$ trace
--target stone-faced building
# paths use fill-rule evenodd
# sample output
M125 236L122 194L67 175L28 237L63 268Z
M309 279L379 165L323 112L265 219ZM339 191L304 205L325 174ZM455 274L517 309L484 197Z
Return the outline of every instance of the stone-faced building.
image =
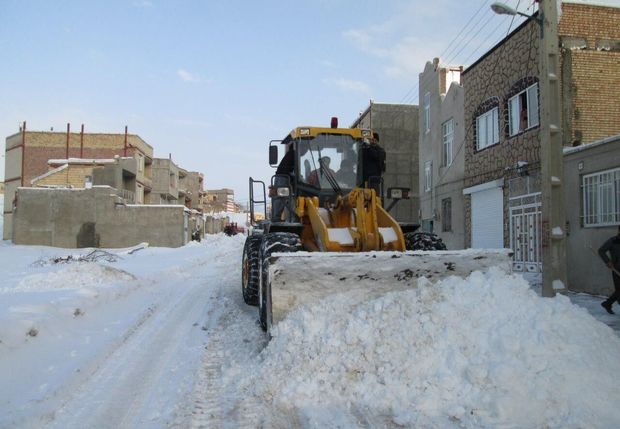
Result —
M436 233L442 238L448 249L464 249L464 200L463 196L464 154L462 150L458 150L458 145L463 142L465 126L463 116L464 91L460 83L460 75L463 67L453 67L441 65L438 57L431 62L427 62L423 72L419 76L419 99L423 102L419 112L419 187L420 219L423 230Z
M4 197L4 220L3 235L4 239L11 239L12 231L12 210L16 189L21 186L31 186L32 180L48 172L48 160L53 159L85 158L90 159L112 159L116 156L123 157L133 157L137 160L138 168L136 175L136 193L142 196L143 201L148 202L150 198L151 182L151 170L150 166L153 156L153 148L137 135L131 134L117 134L45 132L27 131L24 127L19 132L6 138L5 177L6 190Z
M539 132L538 62L539 28L535 20L529 19L462 73L462 82L465 93L465 181L464 185L466 230L465 246L477 248L495 248L510 247L515 250L514 270L539 273L541 269L540 224L541 197L540 193Z
M473 247L511 247L515 252L513 267L515 271L538 273L542 270L541 251L541 221L539 109L538 80L539 44L540 30L535 19L529 19L521 25L462 73L462 81L465 91L465 214L466 226L465 245ZM560 41L563 126L564 145L584 144L608 135L620 134L620 118L618 114L620 78L620 25L620 9L616 7L593 6L574 2L563 2L558 32Z
M418 168L418 105L379 103L371 102L369 106L350 127L355 128L368 128L379 134L379 143L386 152L386 170L383 176L385 192L391 187L404 187L410 189L410 199L399 201L390 212L399 222L419 223L418 213L419 209L418 192L419 187ZM385 207L389 206L392 200L385 197Z

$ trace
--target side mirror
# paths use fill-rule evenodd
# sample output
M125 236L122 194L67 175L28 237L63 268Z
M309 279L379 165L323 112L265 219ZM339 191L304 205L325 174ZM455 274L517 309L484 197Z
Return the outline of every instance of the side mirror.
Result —
M270 145L269 150L269 163L272 167L277 165L278 161L278 147L274 145Z

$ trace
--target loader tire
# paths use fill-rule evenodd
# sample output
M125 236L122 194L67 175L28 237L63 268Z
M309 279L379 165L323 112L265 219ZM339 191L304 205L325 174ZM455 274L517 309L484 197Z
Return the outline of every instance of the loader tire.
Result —
M260 249L261 273L261 278L259 292L259 317L261 328L268 333L271 325L271 289L269 281L269 259L272 253L281 252L296 252L302 249L300 237L294 233L280 232L264 234L263 236Z
M262 240L262 236L260 235L247 236L245 243L242 258L242 290L244 302L249 305L258 306L260 277L260 248Z
M424 250L428 251L439 250L447 250L445 245L440 237L433 233L421 232L411 232L405 234L405 238L406 250Z

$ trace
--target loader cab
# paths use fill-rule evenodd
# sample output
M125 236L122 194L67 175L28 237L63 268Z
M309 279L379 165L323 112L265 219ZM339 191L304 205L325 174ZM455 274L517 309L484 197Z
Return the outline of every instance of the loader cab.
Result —
M349 135L320 134L311 139L298 139L296 143L297 149L297 166L295 173L299 196L318 196L320 200L329 199L337 194L345 194L359 184L361 178L359 148L361 144Z

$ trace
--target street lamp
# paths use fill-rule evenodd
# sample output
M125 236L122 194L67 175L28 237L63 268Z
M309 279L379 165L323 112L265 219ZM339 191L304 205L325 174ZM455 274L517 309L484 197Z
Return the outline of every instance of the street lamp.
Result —
M496 14L518 15L537 20L540 27L540 76L539 80L540 116L540 146L542 213L542 251L543 273L542 296L552 297L566 289L566 242L563 185L563 163L560 87L558 65L559 54L558 49L557 23L558 11L556 0L539 0L539 12L535 17L524 14L500 2L492 3L491 8Z
M503 15L503 14L512 16L519 15L528 18L532 17L531 16L518 11L515 9L503 3L499 2L495 2L490 6L493 11L497 14Z

